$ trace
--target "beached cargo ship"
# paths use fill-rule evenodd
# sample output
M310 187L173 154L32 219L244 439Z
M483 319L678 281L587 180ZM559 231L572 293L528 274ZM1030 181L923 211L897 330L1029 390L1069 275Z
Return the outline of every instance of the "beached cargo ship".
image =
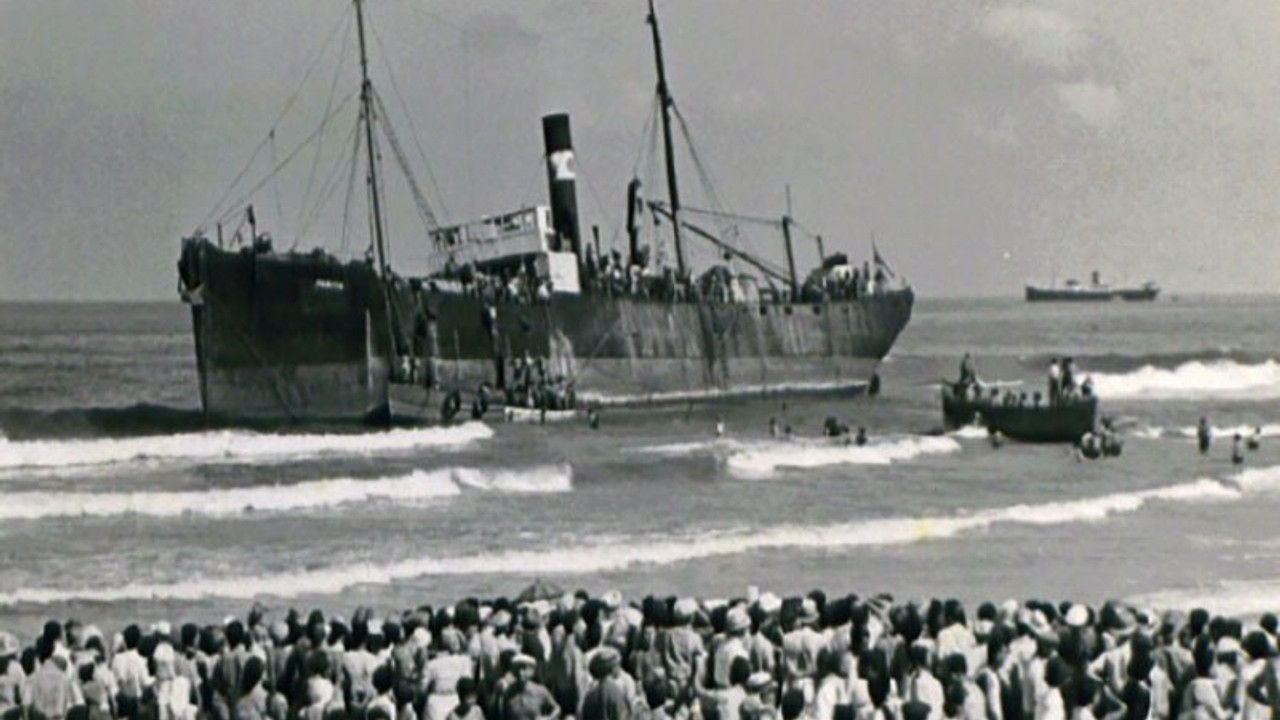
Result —
M373 140L375 94L366 69L362 72L361 111L368 171L373 257L345 262L319 250L307 253L277 251L248 215L252 244L236 249L198 233L183 240L179 268L181 296L191 305L201 397L206 416L222 421L275 422L387 421L400 412L416 416L451 415L473 396L540 405L552 391L583 401L625 404L798 392L855 392L865 388L911 316L914 294L877 258L876 270L855 268L835 254L801 283L791 262L790 217L778 221L787 242L789 272L780 272L689 222L680 206L671 141L671 101L666 82L656 15L649 16L658 68L657 100L662 111L669 199L641 203L632 184L628 248L608 252L581 240L569 116L555 113L542 119L551 203L428 231L432 270L422 277L401 277L388 264ZM646 209L664 218L674 238L675 267L652 262L638 240L638 223L631 215ZM696 274L684 262L684 232L714 243L727 261ZM361 0L355 0L362 64L365 69ZM759 276L733 271L736 260L752 266Z

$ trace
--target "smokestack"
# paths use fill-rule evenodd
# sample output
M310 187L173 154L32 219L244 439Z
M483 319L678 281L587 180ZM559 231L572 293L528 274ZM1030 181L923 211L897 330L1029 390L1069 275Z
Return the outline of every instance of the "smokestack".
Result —
M548 180L553 224L556 236L553 249L557 251L571 250L581 258L581 247L575 185L576 167L572 145L569 114L564 113L543 116L544 146L547 160Z

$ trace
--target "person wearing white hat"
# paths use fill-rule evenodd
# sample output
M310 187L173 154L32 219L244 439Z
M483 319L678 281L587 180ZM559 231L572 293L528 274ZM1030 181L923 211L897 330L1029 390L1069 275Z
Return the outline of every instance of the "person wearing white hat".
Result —
M713 685L719 689L728 689L732 684L730 680L730 670L734 659L739 657L750 660L744 640L750 628L751 622L746 608L740 605L736 605L728 610L725 617L724 635L715 648L713 658Z
M188 679L175 672L176 653L169 643L160 643L152 654L152 663L155 669L155 682L153 690L158 716L167 720L194 720L197 708L191 701L192 687Z
M534 681L533 677L537 667L537 660L527 654L518 654L512 661L512 667L515 679L504 694L502 705L502 720L553 720L559 717L561 708L546 687Z
M774 720L778 719L777 704L777 686L770 672L758 671L750 675L745 686L747 696L740 707L740 716L742 720Z

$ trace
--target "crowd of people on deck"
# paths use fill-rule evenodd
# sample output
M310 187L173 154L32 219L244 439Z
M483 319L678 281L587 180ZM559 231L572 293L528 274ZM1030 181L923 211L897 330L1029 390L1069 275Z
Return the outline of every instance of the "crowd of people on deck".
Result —
M821 591L785 598L767 592L724 601L649 597L628 604L616 590L594 598L580 591L546 599L476 599L382 616L361 607L349 619L322 612L272 614L257 604L248 616L211 624L132 624L111 635L76 620L47 622L41 634L25 644L9 633L0 633L0 716L8 720L521 720L1234 720L1268 720L1280 714L1280 673L1276 615L1263 615L1255 625L1201 610L1162 613L1113 601L1099 606L1041 601L982 603L971 616L961 601L895 602L893 596L828 596Z
M457 266L451 256L440 274L440 279L457 282L464 294L473 295L487 304L492 304L500 301L530 305L548 303L556 288L552 280L538 275L531 262L522 262L513 267L485 271L480 269L472 262ZM433 292L440 290L437 282L429 282L428 286Z
M832 268L826 267L814 271L802 289L803 300L810 302L854 300L863 297L874 295L880 290L887 287L889 279L883 266L878 264L873 273L869 262L864 262L862 268L844 266L845 272L835 272Z
M505 402L507 406L553 410L564 410L576 407L576 394L572 380L562 374L548 372L546 361L541 357L533 358L527 351L522 357L518 356L512 359L511 379L506 390Z
M679 274L674 268L664 267L660 273L650 272L651 262L648 247L642 248L629 261L619 249L597 254L594 247L588 243L581 266L583 286L591 292L610 297L638 297L657 300L681 301L705 298L720 302L737 302L752 299L753 294L740 287L740 280L732 271L732 256L726 255L724 265L714 266L695 279L687 273ZM555 288L551 280L540 277L531 262L521 262L509 268L482 270L473 263L458 265L450 258L440 275L441 279L458 283L462 292L473 295L488 303L503 301L533 304L549 302ZM884 267L878 264L873 272L870 263L864 263L860 271L856 266L838 274L825 267L815 271L800 289L800 301L852 300L876 294L880 289L888 287L889 278ZM787 300L788 290L775 292L778 300Z
M1029 393L1006 390L1002 393L999 385L991 385L988 394L984 396L984 383L977 377L971 354L966 352L960 364L959 379L953 386L954 395L973 401L982 401L1006 406L1029 407L1055 407L1095 396L1092 378L1087 376L1081 381L1079 372L1072 357L1065 357L1061 361L1056 357L1051 360L1048 372L1047 405L1043 394L1039 391Z

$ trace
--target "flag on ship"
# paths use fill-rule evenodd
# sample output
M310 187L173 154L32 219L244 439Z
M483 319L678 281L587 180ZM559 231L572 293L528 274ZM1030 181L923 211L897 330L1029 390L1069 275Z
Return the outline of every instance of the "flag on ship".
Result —
M888 264L879 253L874 241L872 242L873 256L873 260L878 269L882 269L890 277L896 277L896 275Z

